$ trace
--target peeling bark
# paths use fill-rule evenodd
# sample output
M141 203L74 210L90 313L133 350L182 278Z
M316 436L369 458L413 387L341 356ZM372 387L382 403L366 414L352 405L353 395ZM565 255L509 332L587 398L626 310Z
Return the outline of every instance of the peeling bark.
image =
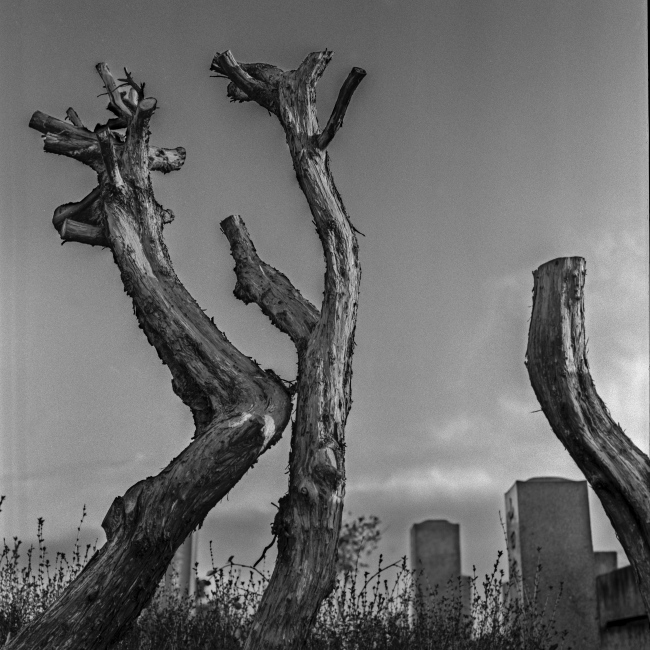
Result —
M110 97L109 109L118 116L90 133L72 108L67 110L71 125L37 111L29 125L45 135L45 150L77 159L98 172L98 186L84 200L58 207L52 222L64 240L109 247L120 272L125 291L132 299L139 325L171 372L174 391L192 411L196 428L193 442L158 475L138 482L114 501L102 524L108 540L55 604L38 619L25 627L8 646L11 650L106 648L119 639L151 598L177 548L265 451L278 440L290 417L292 398L279 379L237 350L205 314L177 278L163 239L163 228L174 216L155 201L149 175L151 168L164 172L181 168L185 158L184 149L158 149L149 146L149 122L157 104L153 98L144 98L144 84L138 87L127 72L128 89L121 92L107 67L102 63L98 68ZM112 129L126 127L125 137Z
M619 425L612 419L606 406L597 394L587 360L584 321L584 288L586 265L584 258L575 257L556 259L541 266L534 274L533 307L526 358L530 380L538 400L554 432L585 476L599 498L631 563L648 613L650 614L650 459L625 434Z
M278 556L272 578L265 592L245 646L246 650L301 648L323 601L335 584L335 564L345 489L345 426L351 403L352 359L359 293L360 269L355 232L333 180L325 149L342 125L351 96L366 72L355 67L345 83L324 132L320 131L317 117L315 87L331 58L331 51L310 53L296 70L286 71L264 63L239 64L229 51L215 55L211 69L231 80L226 92L232 101L254 101L277 116L283 128L299 185L307 200L324 252L326 267L324 296L320 312L306 302L284 276L276 279L258 264L254 249L239 217L221 224L232 245L238 279L236 295L246 302L256 302L273 323L292 338L298 351L297 404L291 444L289 488L281 503L272 529L278 539ZM275 295L281 286L283 298Z

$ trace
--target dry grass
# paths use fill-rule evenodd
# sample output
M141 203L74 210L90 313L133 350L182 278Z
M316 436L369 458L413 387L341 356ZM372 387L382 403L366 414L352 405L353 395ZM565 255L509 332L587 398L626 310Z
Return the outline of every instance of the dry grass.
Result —
M481 582L473 575L470 611L462 607L461 582L447 584L442 592L422 593L415 589L414 574L407 569L406 559L384 566L382 557L374 574L359 574L357 568L342 573L335 589L322 606L306 648L317 650L550 650L565 649L564 636L556 631L553 623L554 611L562 592L554 603L538 603L536 593L504 603L502 597L503 572L500 552L491 573ZM162 586L126 637L115 647L120 650L235 650L242 647L255 611L268 580L267 574L252 567L231 563L223 567L212 569L210 579L201 581L202 595L196 599L166 591ZM21 627L47 608L83 568L95 549L87 546L82 554L78 537L70 560L60 552L51 564L43 536L43 520L38 520L38 544L21 555L21 542L15 538L8 544L4 539L0 563L0 644L13 637Z

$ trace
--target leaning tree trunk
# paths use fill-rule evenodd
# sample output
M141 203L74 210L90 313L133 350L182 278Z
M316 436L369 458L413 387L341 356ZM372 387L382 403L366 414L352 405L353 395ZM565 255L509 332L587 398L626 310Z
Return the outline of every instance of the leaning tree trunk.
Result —
M107 67L102 63L98 67L110 99L109 109L117 116L92 132L85 128L73 109L67 109L71 125L37 111L29 125L45 135L45 151L73 157L97 171L99 184L83 201L58 207L52 220L64 241L75 241L109 248L120 271L126 293L132 298L135 314L148 339L172 373L174 390L192 410L196 429L193 442L158 475L138 482L113 502L102 524L108 539L62 596L39 618L25 627L9 645L10 649L105 649L118 640L151 598L177 548L253 464L279 438L291 415L291 396L276 377L264 371L232 345L205 314L177 278L163 240L162 229L174 216L155 201L149 176L150 169L168 172L183 166L185 150L150 148L148 124L157 104L127 73L122 93Z
M256 302L280 329L290 335L298 352L297 405L292 435L288 492L281 500L273 528L278 541L278 555L274 572L256 614L245 646L247 650L302 648L322 601L334 587L336 554L345 491L344 430L351 403L351 367L359 292L360 272L356 235L330 173L326 148L342 124L351 97L366 72L354 67L343 86L325 130L319 130L314 89L330 60L331 51L310 53L296 70L284 71L265 63L239 64L229 51L215 55L211 69L230 80L227 92L232 101L255 101L278 117L285 133L298 182L306 198L323 248L326 264L324 296L320 312L301 297L286 278L273 277L260 264L246 230L238 217L232 217L221 224L231 243L238 279L236 295L246 302ZM276 291L269 291L269 285L275 285Z
M533 388L541 406L553 430L570 454L600 499L634 570L646 608L650 614L650 460L624 433L611 417L607 408L596 392L586 357L583 290L586 272L585 259L575 257L557 259L543 265L534 273L533 308L529 334L526 363Z

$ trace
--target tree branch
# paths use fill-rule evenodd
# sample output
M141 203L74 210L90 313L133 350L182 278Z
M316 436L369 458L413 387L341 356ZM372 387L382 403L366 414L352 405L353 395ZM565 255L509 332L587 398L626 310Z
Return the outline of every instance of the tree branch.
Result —
M216 53L211 66L211 70L221 73L230 79L232 83L228 87L228 95L234 102L255 101L271 112L277 115L278 108L277 101L277 82L283 73L273 66L262 64L239 64L235 59L229 49L222 53Z
M61 239L65 241L72 241L91 245L93 246L98 245L104 247L110 247L110 243L105 233L104 229L100 226L96 226L86 223L82 223L68 218L63 221L60 231Z
M106 63L100 63L96 65L96 69L103 81L109 97L109 105L117 115L125 118L130 119L133 113L132 109L127 106L124 101L122 96L117 87L117 83Z
M526 356L526 363L532 387L554 433L563 444L598 496L634 569L646 609L650 614L650 460L626 435L611 417L607 408L597 393L589 369L586 353L586 339L584 325L584 285L587 265L582 257L556 259L541 266L534 274L533 307Z
M290 336L298 349L303 349L320 316L315 306L303 297L286 276L260 259L242 219L237 215L232 215L221 222L221 228L230 243L232 255L236 262L235 271L238 280L233 294L247 304L254 302L278 329Z
M149 136L148 124L156 108L156 100L152 98L146 98L139 102L134 115L128 126L124 151L124 161L128 176L138 183L144 183L149 174L148 146Z
M358 67L354 67L349 74L340 90L336 103L325 128L321 134L316 137L316 146L323 151L327 147L343 124L343 120L349 104L356 89L366 75L366 71Z
M66 112L67 117L74 126L82 128L87 130L75 110L71 107L69 107Z
M98 140L104 165L104 169L110 183L116 190L123 190L125 186L120 169L111 133L109 128L105 126L99 129L96 133L97 140Z
M315 87L331 60L333 52L327 49L323 51L313 52L306 56L296 70L296 76L302 78L307 85Z
M66 156L77 160L89 166L97 172L103 171L103 164L99 147L95 134L83 127L76 126L50 116L40 111L35 111L28 125L44 135L44 150L49 153L53 153ZM149 162L150 170L165 173L179 170L185 162L186 153L184 148L165 149L157 147L149 147ZM114 142L115 150L121 154L124 144ZM108 125L111 129L110 120Z
M69 203L60 206L55 210L52 221L56 230L60 231L63 224L66 219L74 219L76 222L98 224L100 220L98 213L100 208L99 201L101 190L99 185L80 201Z

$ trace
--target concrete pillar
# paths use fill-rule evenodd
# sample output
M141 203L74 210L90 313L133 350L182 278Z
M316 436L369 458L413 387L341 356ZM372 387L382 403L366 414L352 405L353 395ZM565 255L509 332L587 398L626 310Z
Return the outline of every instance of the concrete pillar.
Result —
M444 596L451 598L456 595L460 577L461 581L461 598L464 613L470 613L471 582L469 577L461 576L460 533L459 525L443 520L427 520L412 526L410 533L410 556L411 568L416 572L416 588L422 595L430 598L432 602ZM437 587L437 597L432 595Z
M532 599L538 562L543 566L539 575L538 605L546 604L548 615L552 612L559 588L563 584L562 596L556 611L556 629L560 631L566 629L569 634L567 641L575 650L593 650L600 647L595 577L596 573L592 542L586 481L572 481L560 478L545 477L516 482L505 495L508 551L511 568L510 585L516 587L517 597L522 598L524 593Z
M183 596L188 595L193 596L196 590L196 584L194 571L194 567L197 558L198 544L198 530L190 534L182 545L177 550L172 561L169 566L165 575L165 582L166 588L169 592L178 590L179 595Z

